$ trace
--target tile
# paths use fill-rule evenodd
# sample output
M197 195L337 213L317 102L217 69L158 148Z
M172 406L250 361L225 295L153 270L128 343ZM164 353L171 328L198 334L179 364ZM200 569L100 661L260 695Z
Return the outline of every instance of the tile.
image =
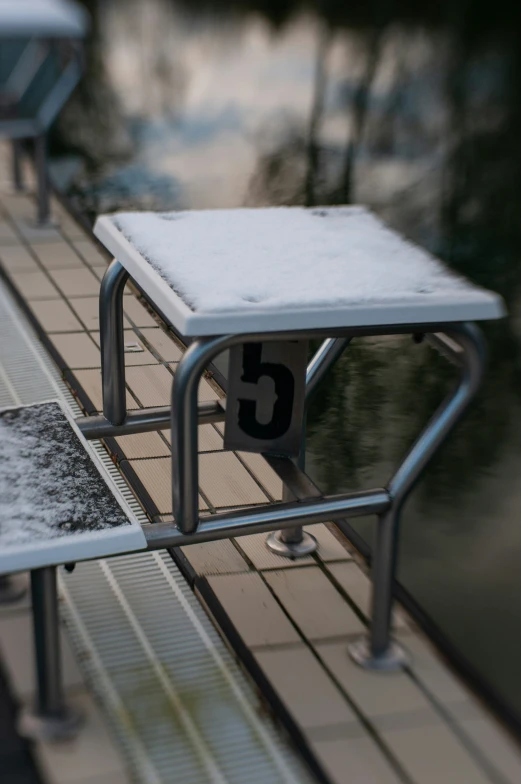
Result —
M71 240L77 239L80 240L85 240L86 236L87 236L85 231L70 214L64 214L59 219L59 225L60 229L67 238Z
M35 218L36 210L36 202L30 197L22 193L18 193L13 191L9 194L2 194L2 205L7 211L13 219L20 219L24 217Z
M319 567L313 566L276 571L266 572L264 577L270 585L285 608L305 636L311 639L319 639L361 633L365 628L354 612Z
M130 461L131 466L158 508L160 514L166 514L172 511L171 466L171 458L158 458L156 459L134 460ZM207 506L203 499L199 496L199 510L207 510Z
M236 572L246 572L249 568L246 562L230 540L218 540L204 543L199 543L187 546L181 548L184 554L198 575L235 573Z
M108 264L104 262L102 266L99 265L95 266L90 266L90 268L95 276L101 281L103 278L107 269Z
M270 650L257 650L255 657L297 723L305 729L323 727L348 722L357 722L357 718L345 699L325 670L304 644L297 648Z
M61 240L61 236L58 230L52 224L49 226L39 226L36 222L36 202L33 207L33 215L28 215L26 218L14 219L18 229L27 241L34 246L49 242L56 242ZM53 219L51 215L51 223Z
M366 736L361 738L326 740L312 742L312 748L325 771L330 775L332 784L399 784L401 780L380 748L372 738Z
M34 652L31 611L21 613L2 616L0 627L0 652L9 678L18 696L28 698L33 694L35 687L35 675ZM63 683L66 688L82 686L83 682L81 674L77 666L72 652L62 631L60 635L62 646Z
M99 776L116 776L124 773L123 763L112 742L108 728L99 709L86 691L74 696L74 705L82 714L84 722L78 735L72 740L60 743L38 743L37 754L40 762L49 779L54 784L71 784L89 779L98 781Z
M54 334L52 339L56 348L61 355L67 366L72 369L100 367L101 361L100 352L95 343L87 333L83 333Z
M78 297L71 300L71 306L88 330L99 330L99 296L92 296L90 297ZM124 318L124 328L130 328L131 326L127 319Z
M261 503L269 503L266 496L234 454L230 452L212 452L199 455L199 481L202 491L214 507L223 507L240 506Z
M266 544L267 534L263 533L259 534L254 534L238 537L236 541L257 570L289 568L316 563L311 555L297 559L288 559L276 554L269 550Z
M371 616L372 582L361 569L356 562L351 561L347 563L328 564L327 568L362 612L368 620ZM407 623L403 612L399 608L395 608L393 615L393 624L395 628L407 628Z
M99 294L99 282L90 270L86 268L77 268L73 269L63 269L50 271L50 274L58 287L65 296L78 297L94 296Z
M74 372L75 377L88 396L97 411L101 411L103 406L102 400L101 381L101 370L97 369L92 369L88 370L78 370ZM139 408L139 405L132 395L127 391L127 408L130 410Z
M296 642L301 641L298 634L258 574L251 573L209 576L208 581L220 602L246 644L250 646L261 646Z
M66 268L86 268L82 261L74 250L70 245L62 241L59 243L48 243L38 245L35 249L36 254L44 267L49 270L54 270Z
M330 525L334 528L334 524L316 524L306 527L306 530L317 538L318 546L317 554L320 559L325 562L345 560L352 559L352 555L349 549L348 543L339 530L331 530Z
M166 405L170 404L173 375L162 365L155 365L144 367L129 367L126 376L127 382L130 388L144 407L152 407Z
M282 500L282 482L274 470L268 464L261 454L238 452L241 459L253 473L274 501Z
M379 718L431 709L430 705L420 690L405 672L383 673L366 670L354 663L349 656L346 643L321 643L316 646L316 650L327 666L362 712L375 723Z
M25 298L32 300L57 298L59 293L48 278L42 271L36 272L28 272L12 273L11 277L16 286Z
M17 235L10 225L5 221L0 221L0 245L14 244L19 241Z
M124 311L131 321L136 327L157 327L157 323L145 307L134 297L128 297L124 302Z
M472 698L470 693L452 673L449 667L437 653L427 640L412 632L400 632L397 637L411 655L411 668L418 679L437 701L447 705L451 705L466 702Z
M61 299L50 299L52 300L33 301L31 304L31 309L45 331L50 333L57 332L78 332L82 330L82 324L76 317L66 302Z
M182 351L174 341L173 337L168 334L158 327L155 328L141 329L141 334L153 347L161 357L163 359L168 362L178 362L182 355Z
M72 244L76 250L89 266L102 266L107 264L109 260L102 250L98 248L94 242L89 240L73 240Z
M494 722L487 717L483 717L462 722L461 726L465 733L509 784L518 784L521 780L521 750L518 744Z
M207 424L198 426L198 452L218 451L223 449L223 440L219 431L211 424ZM171 430L165 430L164 434L170 444L171 438Z
M144 433L127 435L116 439L117 442L123 450L126 457L130 459L137 458L147 458L169 456L170 451L167 445L157 432Z
M40 271L37 262L25 247L20 245L13 246L0 246L0 260L5 269L10 272L33 271Z
M148 350L139 339L133 329L124 330L125 360L125 366L139 365L158 364L157 360ZM91 335L96 344L100 346L100 332L92 332ZM134 350L136 346L139 347L139 351Z
M390 731L384 733L384 740L403 767L416 784L438 784L442 782L452 782L459 784L490 784L490 779L482 772L473 758L449 728L440 722L438 725Z

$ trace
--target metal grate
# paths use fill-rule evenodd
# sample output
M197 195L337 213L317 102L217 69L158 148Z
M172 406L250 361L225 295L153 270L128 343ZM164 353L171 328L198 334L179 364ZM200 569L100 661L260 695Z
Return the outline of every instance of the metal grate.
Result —
M73 574L61 575L62 612L80 667L102 707L136 780L148 784L169 784L174 779L185 784L244 784L294 784L313 780L294 751L276 729L260 701L168 554L158 552L131 555L79 564ZM6 404L35 402L60 397L77 417L82 411L4 284L0 281L0 402ZM144 513L100 442L92 442L104 465L140 520L147 521Z

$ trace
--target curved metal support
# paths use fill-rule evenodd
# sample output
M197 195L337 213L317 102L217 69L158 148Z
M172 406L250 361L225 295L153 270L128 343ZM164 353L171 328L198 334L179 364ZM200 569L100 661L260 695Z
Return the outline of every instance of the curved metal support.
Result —
M123 293L129 274L119 261L115 260L107 268L101 284L99 303L101 360L103 404L103 413L107 420L114 425L120 425L125 421L126 413L125 364L124 351L123 314Z
M198 524L198 410L197 397L199 382L205 368L213 358L231 345L240 341L240 336L219 336L219 337L200 339L193 342L180 361L173 380L172 392L171 433L173 515L179 530L186 534L195 532Z
M331 368L338 360L351 341L353 337L344 337L340 338L329 338L325 339L309 363L307 368L306 377L306 390L305 394L306 406L309 404L320 386L324 378Z
M441 405L409 451L388 484L387 489L391 498L391 507L379 517L372 566L373 581L372 622L370 639L358 641L350 647L351 654L358 663L368 668L392 670L402 666L404 659L403 653L391 640L392 593L396 572L400 516L404 503L431 460L441 447L464 414L479 388L483 377L486 357L485 345L480 330L473 324L463 324L441 335L432 335L432 341L440 345L443 349L460 368L461 375L458 386Z
M325 339L309 363L306 372L306 382L305 399L306 409L330 369L334 365L351 341L351 337ZM302 526L271 532L266 539L266 544L269 550L278 555L292 559L304 557L316 551L318 545L315 537L303 531ZM302 438L302 444L298 462L300 469L305 470L305 451L306 437L304 424L304 430ZM290 500L292 496L286 492L285 486L283 500Z

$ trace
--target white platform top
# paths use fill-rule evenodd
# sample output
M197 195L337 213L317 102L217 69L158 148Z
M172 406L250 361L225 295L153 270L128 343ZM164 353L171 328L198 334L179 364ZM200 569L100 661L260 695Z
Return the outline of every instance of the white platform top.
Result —
M275 208L156 213L124 213L98 218L94 231L109 251L120 261L152 301L181 334L188 336L343 327L439 323L500 318L505 312L501 298L451 273L441 262L386 227L379 219L362 207L345 207L312 209L281 207Z
M0 574L122 553L146 548L146 541L141 527L128 506L119 498L110 478L66 411L58 401L0 410Z
M71 0L0 0L0 37L49 37L72 38L83 37L89 25L89 18L85 9Z

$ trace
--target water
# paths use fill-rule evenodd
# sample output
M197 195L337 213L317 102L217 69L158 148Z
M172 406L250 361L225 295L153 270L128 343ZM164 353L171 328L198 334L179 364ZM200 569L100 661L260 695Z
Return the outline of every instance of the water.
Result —
M521 57L518 14L502 4L424 4L414 11L409 4L371 4L372 12L336 3L250 2L179 3L156 0L88 3L96 11L86 79L58 124L53 140L53 175L85 214L118 209L158 209L360 202L368 204L388 222L474 280L503 294L512 315L508 321L486 327L490 358L486 385L476 405L420 485L404 514L400 578L430 616L511 705L521 715L521 628L521 525L520 331L521 179ZM453 370L426 345L414 345L410 339L355 340L311 410L308 468L327 492L382 484L455 379ZM365 537L371 537L373 520L358 525Z

